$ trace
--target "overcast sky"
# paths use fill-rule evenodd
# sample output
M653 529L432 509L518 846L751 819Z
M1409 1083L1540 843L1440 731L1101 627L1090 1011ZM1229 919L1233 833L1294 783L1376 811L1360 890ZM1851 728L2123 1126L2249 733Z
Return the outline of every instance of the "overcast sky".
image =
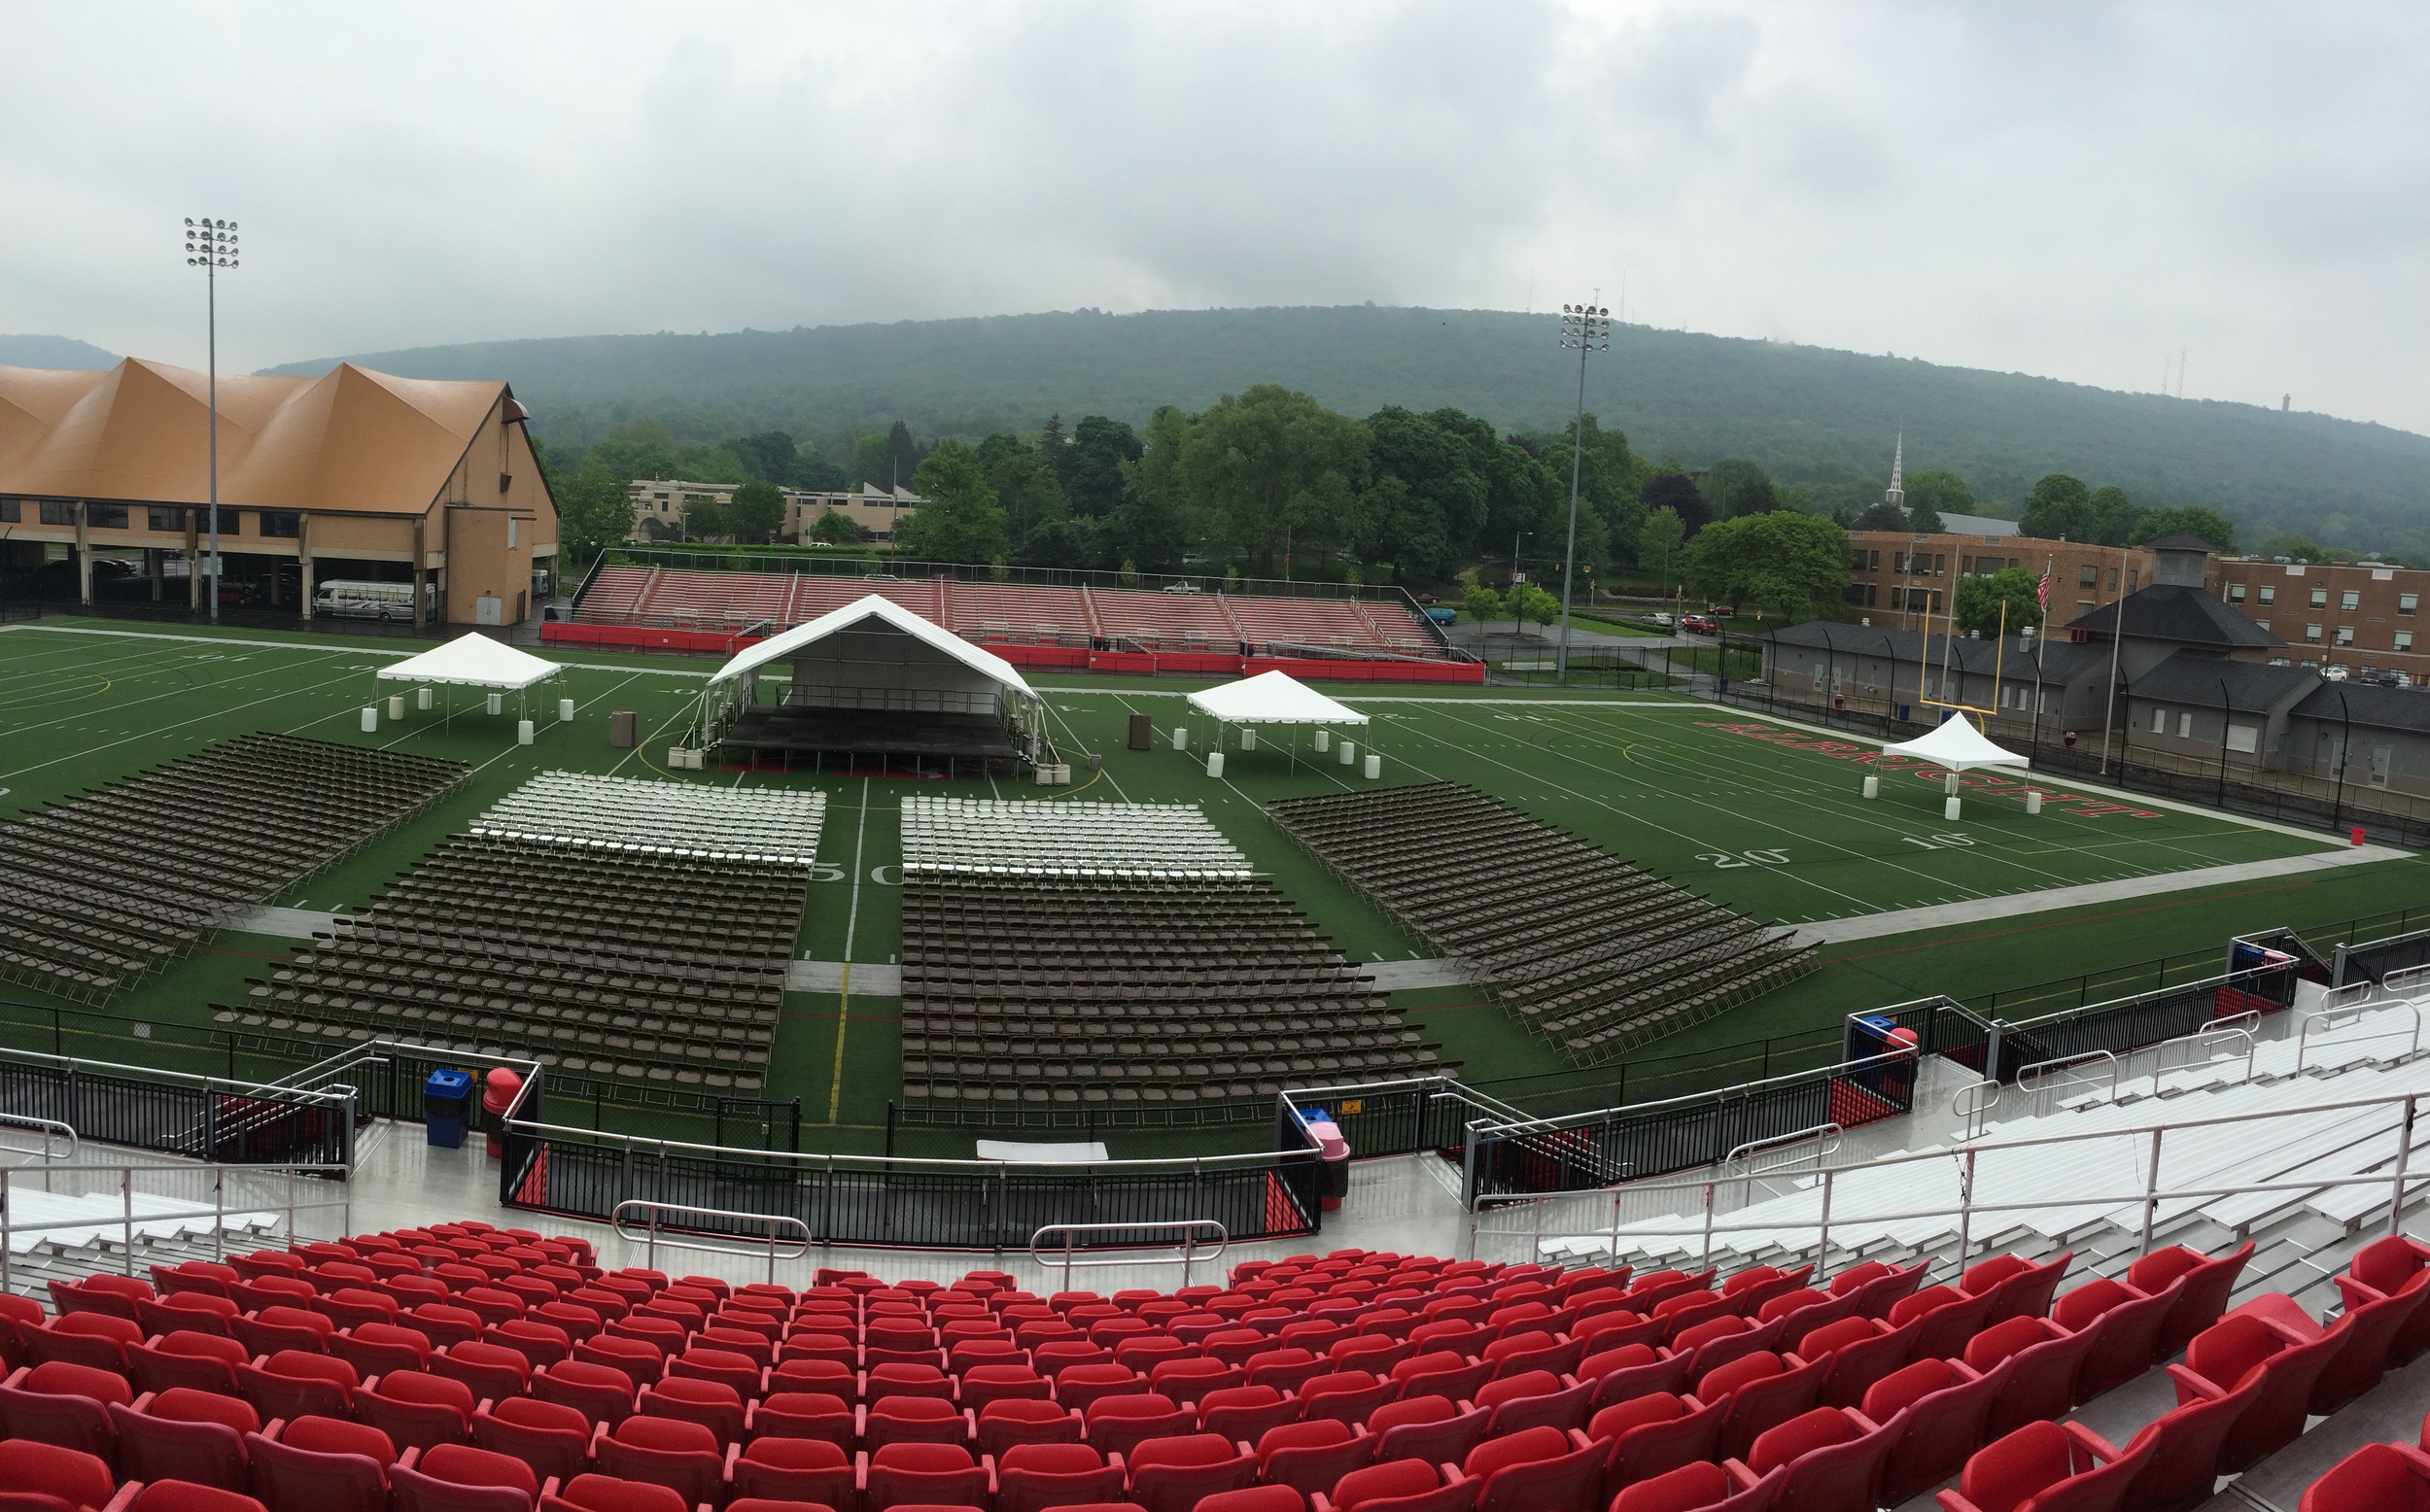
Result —
M245 264L222 287L222 355L231 369L367 350L509 337L811 325L1031 311L1363 302L1541 309L1596 290L1637 321L2154 390L2185 350L2184 392L2430 429L2430 5L2392 3L1981 3L1415 4L686 4L89 5L0 0L0 330L68 334L115 350L201 364L203 293L176 236L187 214L237 219Z

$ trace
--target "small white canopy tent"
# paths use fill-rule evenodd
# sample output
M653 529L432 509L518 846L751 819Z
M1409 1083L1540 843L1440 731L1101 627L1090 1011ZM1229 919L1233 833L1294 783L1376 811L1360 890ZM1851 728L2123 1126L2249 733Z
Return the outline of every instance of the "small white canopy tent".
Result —
M1884 744L1884 754L1903 756L1945 768L1955 773L1985 767L2031 768L2030 760L1996 745L1981 733L1962 713L1955 713L1927 735L1908 741Z
M1043 702L1013 665L885 598L873 594L742 650L711 676L704 694L704 744L710 744L740 707L758 703L762 670L781 663L791 672L781 703L796 707L992 716L1019 725L1028 761L1042 760L1045 723Z
M1371 717L1312 689L1278 670L1187 695L1188 706L1214 719L1217 727L1212 749L1221 751L1227 725L1242 729L1241 750L1256 749L1255 729L1260 726L1315 726L1325 729L1365 727ZM1290 751L1296 763L1296 738Z
M498 697L510 692L517 695L519 721L529 716L523 698L531 687L562 672L561 665L533 655L474 632L469 632L454 640L378 670L376 681L428 687L473 687ZM448 702L442 717L452 722L452 701ZM426 694L421 706L429 707Z

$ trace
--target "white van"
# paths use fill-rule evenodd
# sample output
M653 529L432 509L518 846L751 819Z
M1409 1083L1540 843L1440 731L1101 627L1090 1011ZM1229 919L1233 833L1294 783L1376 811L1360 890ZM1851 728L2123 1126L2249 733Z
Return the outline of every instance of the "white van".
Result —
M333 580L317 583L314 598L315 616L371 618L383 620L411 620L413 613L413 585L405 582ZM435 607L435 584L426 584L426 610Z

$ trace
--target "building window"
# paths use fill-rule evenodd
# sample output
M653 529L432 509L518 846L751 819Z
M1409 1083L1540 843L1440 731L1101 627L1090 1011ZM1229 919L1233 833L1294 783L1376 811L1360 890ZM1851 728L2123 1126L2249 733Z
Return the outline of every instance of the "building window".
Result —
M2108 573L2108 590L2113 594L2117 592L2119 587L2120 574L2118 568L2112 567Z
M123 529L127 528L128 516L126 505L119 504L92 503L87 505L87 524L93 528Z
M1878 571L1881 566L1881 553L1879 549L1873 549L1868 552L1869 565L1868 569Z
M2167 709L2155 707L2152 716L2152 732L2156 734L2165 734L2167 722Z
M2127 587L2130 592L2136 591L2139 575L2139 568L2129 568L2127 576Z
M2305 638L2308 643L2318 644L2322 638L2322 626L2317 623L2311 623L2307 626Z
M2192 715L2190 711L2183 711L2179 713L2176 735L2181 739L2190 739L2192 735Z
M2417 612L2418 594L2401 594L2398 599L2397 612L2401 615L2410 616Z
M2258 727L2247 725L2238 725L2231 723L2228 727L2226 743L2229 751L2244 754L2253 754L2258 750Z
M2258 601L2260 604L2267 605L2274 603L2274 585L2262 585L2258 591Z
M2411 652L2413 646L2413 633L2410 630L2395 632L2393 648L2400 652Z
M2312 608L2323 608L2327 607L2328 592L2325 588L2311 588L2308 597L2308 606Z
M2354 632L2351 626L2339 626L2335 635L2335 644L2342 646L2351 646L2354 642Z
M2245 601L2246 593L2245 585L2240 583L2229 584L2229 601L2233 603L2239 603Z
M173 507L151 506L147 510L148 528L155 532L182 532L185 528L185 509Z
M39 520L41 524L51 526L73 526L76 522L75 508L72 502L56 500L42 500L39 507Z
M21 523L20 512L20 501L17 499L0 499L0 523Z
M2079 616L2090 613L2096 606L2093 601L2078 600L2077 606Z
M2255 621L2256 627L2264 631L2269 631L2271 628L2271 621L2267 618L2262 618Z
M2094 588L2098 581L2098 567L2092 564L2086 564L2081 567L2079 577L2079 587L2086 589Z
M2353 611L2359 609L2359 590L2348 589L2342 592L2341 597L2341 608L2345 611Z
M299 535L301 515L299 511L259 511L259 534L264 537L279 538L295 538Z
M1865 551L1861 548L1857 548L1853 551L1852 571L1863 571L1865 567Z
M1932 567L1932 575L1939 576L1946 575L1946 567L1947 559L1945 554L1936 554L1931 557Z

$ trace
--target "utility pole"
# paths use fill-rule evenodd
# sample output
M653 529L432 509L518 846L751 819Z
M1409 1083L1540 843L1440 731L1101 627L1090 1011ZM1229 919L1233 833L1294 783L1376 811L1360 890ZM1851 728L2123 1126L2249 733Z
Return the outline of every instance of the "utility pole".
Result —
M207 295L208 393L208 487L210 584L210 620L216 624L220 618L221 569L217 478L216 349L216 272L223 267L232 270L237 267L237 223L222 220L188 218L184 229L188 264L205 267Z
M1610 309L1591 304L1573 306L1565 303L1561 326L1561 346L1579 353L1578 399L1573 433L1573 475L1563 578L1561 631L1556 655L1556 683L1566 686L1571 628L1572 584L1575 574L1575 552L1582 457L1583 396L1587 354L1594 351L1608 351L1611 327Z

